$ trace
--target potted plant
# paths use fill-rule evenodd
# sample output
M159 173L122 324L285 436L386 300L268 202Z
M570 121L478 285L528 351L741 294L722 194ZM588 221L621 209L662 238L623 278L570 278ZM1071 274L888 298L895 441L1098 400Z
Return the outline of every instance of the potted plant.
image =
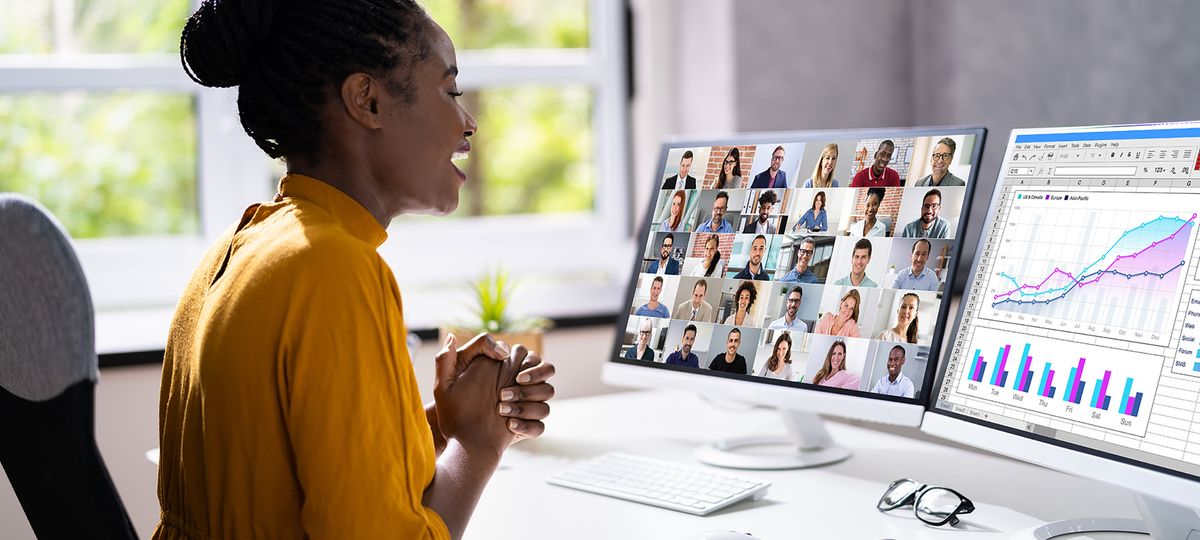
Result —
M526 317L514 318L509 311L510 301L517 287L502 268L498 267L493 271L486 271L477 279L469 283L473 302L474 318L470 321L443 326L440 331L440 342L444 342L448 333L452 332L458 337L460 345L479 333L490 332L497 341L502 341L511 346L520 344L535 352L542 353L542 338L544 331L552 327L552 322L543 317Z

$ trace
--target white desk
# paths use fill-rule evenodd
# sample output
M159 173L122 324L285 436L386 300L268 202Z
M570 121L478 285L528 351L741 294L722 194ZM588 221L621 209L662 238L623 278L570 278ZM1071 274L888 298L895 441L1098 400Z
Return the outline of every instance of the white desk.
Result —
M767 497L759 502L743 502L703 518L545 484L543 478L577 460L617 450L700 465L690 456L693 448L720 437L784 432L775 412L765 409L735 410L739 405L717 406L688 393L660 392L631 392L553 402L545 436L513 447L488 486L467 531L467 539L614 539L683 539L712 529L747 531L766 540L789 538L851 539L1008 538L1012 532L1053 520L1090 516L1137 517L1132 497L1116 487L933 441L921 435L906 436L831 421L829 428L835 439L855 452L848 461L824 468L790 471L734 471L774 482ZM911 509L882 514L874 507L885 486L901 476L952 487L972 499L978 508L957 527L926 527L913 516ZM917 433L915 429L888 428L891 432ZM1100 534L1078 538L1116 538Z

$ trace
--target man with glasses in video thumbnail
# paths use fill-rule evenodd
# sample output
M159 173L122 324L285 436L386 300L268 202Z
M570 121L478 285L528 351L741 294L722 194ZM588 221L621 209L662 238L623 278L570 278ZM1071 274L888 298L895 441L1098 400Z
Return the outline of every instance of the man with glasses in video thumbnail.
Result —
M796 256L796 266L780 279L781 282L818 283L819 281L815 274L811 271L810 266L815 250L815 241L810 237L805 237L793 246Z
M916 187L958 187L965 186L965 182L949 171L949 166L952 162L956 149L956 142L948 137L944 137L936 144L931 155L931 165L932 173L921 179L916 183Z
M701 225L696 231L700 233L733 233L735 228L727 221L723 219L728 208L729 194L725 191L721 191L716 194L713 204L712 209L711 219Z
M942 198L940 190L935 188L928 191L923 198L920 217L904 226L901 237L919 237L939 239L947 238L950 233L949 221L939 217Z

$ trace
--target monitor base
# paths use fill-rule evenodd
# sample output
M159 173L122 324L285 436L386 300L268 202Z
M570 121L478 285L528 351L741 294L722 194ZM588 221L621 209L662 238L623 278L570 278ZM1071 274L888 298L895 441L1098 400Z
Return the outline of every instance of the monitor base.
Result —
M839 462L850 457L852 451L835 443L826 429L822 417L810 412L780 409L780 413L789 433L788 437L772 436L757 436L732 438L714 442L696 450L694 456L703 463L720 467L755 470L777 470L818 467Z
M1070 535L1101 532L1131 533L1150 536L1157 539L1200 540L1200 511L1141 494L1134 494L1135 501L1143 519L1090 518L1059 521L1018 532L1012 539L1030 539L1043 540Z

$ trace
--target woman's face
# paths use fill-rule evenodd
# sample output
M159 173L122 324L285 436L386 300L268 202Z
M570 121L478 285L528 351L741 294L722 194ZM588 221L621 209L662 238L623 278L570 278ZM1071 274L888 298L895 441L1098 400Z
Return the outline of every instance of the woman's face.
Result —
M907 324L911 322L916 315L919 303L918 298L911 296L907 296L903 298L898 310L898 319L901 324Z
M839 309L839 313L843 319L848 319L852 318L854 308L856 303L853 297L846 297L841 302Z
M733 170L736 163L735 158L731 155L727 155L723 162L723 168L726 175L732 175Z
M827 176L831 174L835 168L838 155L836 151L832 151L827 153L826 153L822 159L822 172Z
M747 290L743 290L739 292L738 299L738 307L739 311L743 311L747 310L750 303L750 292Z
M782 341L777 344L775 351L776 357L781 361L785 359L790 348L790 346L787 341Z
M407 72L399 66L391 74L397 81L411 75L414 91L412 103L405 103L402 98L383 91L377 105L379 109L379 124L370 128L375 132L366 151L371 155L367 173L380 180L371 194L379 199L383 210L393 216L403 213L445 214L455 210L459 201L459 189L467 180L464 172L451 162L456 157L464 157L471 147L466 138L477 130L476 121L457 100L457 64L455 51L449 36L435 23L429 20L430 54Z
M705 260L711 260L717 251L717 246L718 242L712 237L705 243Z
M818 195L815 199L814 197L813 208L818 211L822 209L825 205L825 201L823 196Z
M866 207L865 211L867 216L873 219L876 217L881 202L878 196L872 195L868 195L866 202Z
M830 363L833 372L841 371L844 367L845 355L845 349L839 345L833 347L831 351L831 359Z
M671 208L671 216L674 217L680 215L682 208L682 197L678 195L673 197Z

